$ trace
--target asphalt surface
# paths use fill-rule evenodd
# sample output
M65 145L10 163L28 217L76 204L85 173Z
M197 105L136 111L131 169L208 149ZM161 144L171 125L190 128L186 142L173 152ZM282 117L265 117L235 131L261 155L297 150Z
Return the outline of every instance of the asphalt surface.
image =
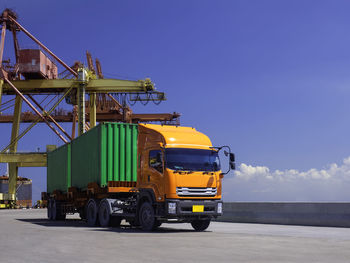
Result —
M163 224L157 232L145 233L137 229L131 228L126 224L120 228L90 228L76 217L70 216L67 221L53 222L46 220L46 209L38 209L36 210L0 210L0 262L129 262L274 262L350 262L350 228L336 228L251 224L213 222L206 232L194 232L189 224Z

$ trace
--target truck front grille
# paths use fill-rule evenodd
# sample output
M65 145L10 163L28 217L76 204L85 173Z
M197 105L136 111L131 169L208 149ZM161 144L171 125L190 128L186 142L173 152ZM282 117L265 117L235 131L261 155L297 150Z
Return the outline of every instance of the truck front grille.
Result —
M185 187L177 187L176 190L177 195L180 196L214 196L217 194L217 190L218 189L209 187L210 188L203 188Z

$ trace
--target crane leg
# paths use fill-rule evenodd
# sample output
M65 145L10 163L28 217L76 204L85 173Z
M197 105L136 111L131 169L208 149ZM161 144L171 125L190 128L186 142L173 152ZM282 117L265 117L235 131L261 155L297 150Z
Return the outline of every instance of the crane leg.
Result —
M3 84L4 82L1 78L0 80L0 107L1 105L2 100L2 96ZM0 114L1 116L1 111Z
M85 128L85 87L83 86L78 88L78 132L79 136L83 134L84 133L86 129Z
M90 96L90 114L89 112L90 116L89 120L90 122L90 128L92 128L96 126L96 93L91 93Z
M16 189L18 172L18 168L17 163L9 163L9 188L8 192L12 207L15 206L16 198ZM15 140L19 134L20 118L22 107L22 99L20 96L16 95L14 111L14 115L12 127L11 138L11 142ZM10 151L11 153L15 153L17 150L17 142L16 142L11 146Z

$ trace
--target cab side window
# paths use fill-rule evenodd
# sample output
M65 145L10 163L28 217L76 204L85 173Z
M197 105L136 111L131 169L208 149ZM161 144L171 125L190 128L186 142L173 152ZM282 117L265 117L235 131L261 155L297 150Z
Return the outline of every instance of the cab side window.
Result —
M152 150L150 151L149 152L149 167L151 167L162 173L163 171L162 150Z

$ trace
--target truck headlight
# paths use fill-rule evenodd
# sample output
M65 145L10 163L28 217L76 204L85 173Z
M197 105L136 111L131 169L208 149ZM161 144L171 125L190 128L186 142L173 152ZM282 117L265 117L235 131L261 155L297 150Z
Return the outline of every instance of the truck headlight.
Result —
M176 214L176 203L168 203L168 213L171 214Z
M222 212L222 203L218 203L217 208L217 213L221 214Z

